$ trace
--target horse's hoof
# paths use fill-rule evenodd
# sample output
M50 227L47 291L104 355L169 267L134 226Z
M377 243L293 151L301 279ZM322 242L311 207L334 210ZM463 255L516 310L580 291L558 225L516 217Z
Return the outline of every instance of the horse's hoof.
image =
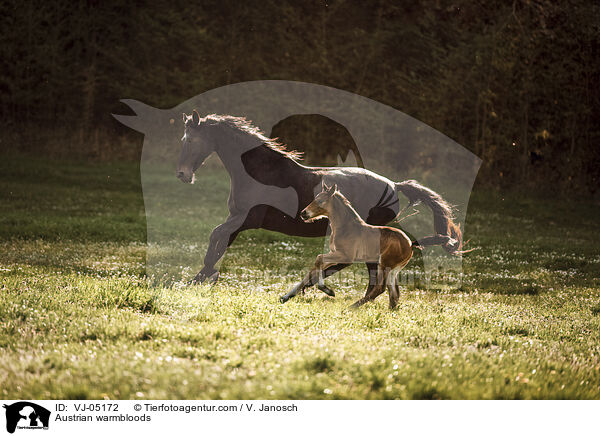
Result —
M188 285L193 285L202 284L205 282L213 284L218 280L219 276L219 270L213 270L205 271L204 269L198 273L192 280L188 282Z
M285 297L287 296L281 296L279 299L280 303L282 304L288 301L289 298Z
M205 281L209 283L213 284L217 282L219 277L219 271L216 271L216 272L209 276Z
M327 295L331 297L335 297L335 292L331 289L325 285L319 285L316 287Z
M348 307L349 310L355 310L359 308L364 304L365 304L365 301L361 300L359 300L355 302L355 303Z

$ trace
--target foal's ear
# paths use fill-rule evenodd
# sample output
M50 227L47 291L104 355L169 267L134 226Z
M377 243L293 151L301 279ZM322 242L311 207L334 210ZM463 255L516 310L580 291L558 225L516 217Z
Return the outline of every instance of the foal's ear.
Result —
M185 124L188 118L188 114L187 116L185 112L183 113L182 114L182 119Z
M327 187L326 185L324 189L328 196L331 196L336 192L337 188L337 184L334 184L334 185Z
M323 179L322 181L322 191L328 191L330 188Z
M198 112L195 110L194 109L192 116L193 127L198 125L200 121L200 117Z

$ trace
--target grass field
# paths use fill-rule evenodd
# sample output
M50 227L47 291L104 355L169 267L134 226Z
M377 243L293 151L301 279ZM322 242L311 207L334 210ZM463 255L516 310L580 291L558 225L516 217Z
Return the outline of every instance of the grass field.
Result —
M307 265L320 250L322 242L258 231L243 233L223 260L221 281L215 286L158 285L145 277L145 219L137 166L128 164L88 165L10 157L0 159L0 398L73 399L196 398L209 399L257 398L278 399L473 399L600 398L600 252L596 239L600 207L566 200L549 201L475 190L469 209L465 235L478 250L464 258L465 282L459 290L431 291L414 284L402 290L398 309L389 312L385 295L357 311L344 310L364 291L359 273L330 280L338 295L335 300L313 290L282 306L277 299L299 277L281 274L283 264Z

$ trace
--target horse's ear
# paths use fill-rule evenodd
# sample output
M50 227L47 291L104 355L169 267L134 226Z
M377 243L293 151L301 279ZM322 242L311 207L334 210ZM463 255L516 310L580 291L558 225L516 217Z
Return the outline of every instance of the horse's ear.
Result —
M328 191L329 189L329 187L323 179L322 181L322 185L321 183L322 191Z
M184 123L187 121L188 117L185 112L183 113L182 114L182 119Z
M200 122L200 118L199 113L195 110L194 109L192 116L192 121L194 126L197 126Z
M337 184L334 184L330 189L331 193L334 193L338 191L338 189Z

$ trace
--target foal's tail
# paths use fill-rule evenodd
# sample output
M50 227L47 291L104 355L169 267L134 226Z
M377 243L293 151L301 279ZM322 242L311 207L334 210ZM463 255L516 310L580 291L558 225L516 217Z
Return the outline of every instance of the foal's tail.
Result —
M448 252L455 255L460 255L466 252L462 250L463 244L462 233L460 227L453 222L454 218L451 207L441 196L432 190L419 184L414 180L409 180L395 183L396 191L405 195L409 200L409 205L413 205L423 201L433 212L435 236L427 237L413 243L413 247L435 245L441 245Z

